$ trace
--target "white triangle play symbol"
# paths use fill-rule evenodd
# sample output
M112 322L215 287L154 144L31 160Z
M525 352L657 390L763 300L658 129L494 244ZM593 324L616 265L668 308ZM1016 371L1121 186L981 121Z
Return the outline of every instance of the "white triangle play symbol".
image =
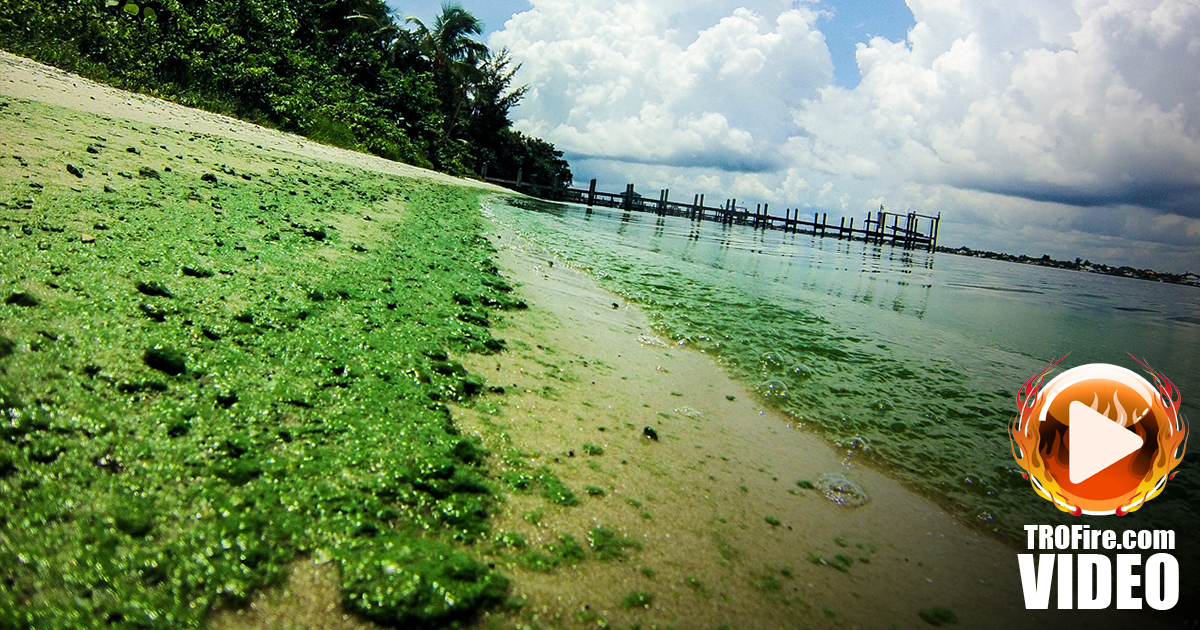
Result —
M1143 446L1143 438L1079 401L1072 401L1069 406L1069 430L1067 436L1067 444L1070 452L1069 479L1072 484L1079 484Z

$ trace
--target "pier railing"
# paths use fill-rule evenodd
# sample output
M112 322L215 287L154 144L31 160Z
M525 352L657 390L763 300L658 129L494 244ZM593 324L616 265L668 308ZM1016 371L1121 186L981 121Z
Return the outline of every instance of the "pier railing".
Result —
M543 198L577 203L589 206L620 208L628 212L645 212L663 216L678 216L694 221L710 221L728 225L749 225L755 229L772 230L890 245L907 249L925 249L932 251L936 248L941 214L931 216L913 212L899 213L886 211L882 205L878 211L869 212L857 226L854 218L840 217L836 223L831 223L826 212L813 212L811 216L798 209L786 208L784 216L771 215L768 204L757 204L754 210L737 205L737 199L728 199L720 206L706 206L704 194L695 194L691 203L670 200L670 189L661 189L657 199L647 198L635 192L631 182L622 193L596 191L597 179L592 179L587 189L556 185L548 186L522 181L520 170L516 180L486 177L486 169L483 174L484 180Z

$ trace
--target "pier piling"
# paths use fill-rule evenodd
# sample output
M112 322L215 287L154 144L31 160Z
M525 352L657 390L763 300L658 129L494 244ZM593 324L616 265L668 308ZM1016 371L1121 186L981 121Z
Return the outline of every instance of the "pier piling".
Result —
M643 198L635 192L633 183L627 183L623 194L597 191L597 179L591 179L586 189L571 188L555 181L553 185L538 184L534 181L525 182L523 169L518 168L515 181L488 176L488 166L485 162L480 170L484 180L540 196L595 206L619 208L626 212L637 211L652 212L660 216L680 216L695 221L713 221L725 225L751 225L754 230L780 229L785 233L804 233L819 237L835 236L840 239L859 240L876 245L889 245L909 249L922 248L932 252L937 246L941 215L931 216L907 211L902 222L900 213L889 212L881 205L877 211L869 212L859 227L854 217L840 217L836 224L830 224L827 212L814 211L811 222L801 218L801 208L785 208L784 217L772 216L768 203L757 203L753 210L739 208L736 198L728 198L719 207L706 207L704 193L694 194L691 203L670 201L670 188L661 188L656 202Z

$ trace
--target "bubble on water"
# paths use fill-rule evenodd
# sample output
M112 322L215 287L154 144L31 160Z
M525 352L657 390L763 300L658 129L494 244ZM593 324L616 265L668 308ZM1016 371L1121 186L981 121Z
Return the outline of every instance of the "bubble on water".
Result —
M867 497L861 486L850 480L844 475L840 473L827 473L820 476L814 485L816 489L824 493L828 499L844 507L855 508L862 506L867 502Z
M799 363L795 363L787 370L790 374L791 378L799 380L807 380L813 378L815 375L815 371L806 365Z
M871 447L866 437L857 434L846 443L848 447L865 451L872 451Z
M760 363L764 373L776 373L785 371L791 360L782 353L776 351L764 352L760 357Z
M763 396L767 398L778 399L783 399L788 397L788 389L785 383L777 379L771 379L763 382L756 385L756 390Z

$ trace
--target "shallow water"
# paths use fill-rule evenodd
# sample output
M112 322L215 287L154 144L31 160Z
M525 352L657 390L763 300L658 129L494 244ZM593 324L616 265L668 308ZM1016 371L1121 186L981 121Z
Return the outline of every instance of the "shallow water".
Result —
M1199 393L1200 291L1196 288L859 243L600 208L496 199L486 211L578 266L588 268L612 289L643 305L660 327L678 341L715 354L726 368L806 426L817 428L845 451L848 466L869 458L911 486L986 526L1009 536L1022 535L1023 524L1057 522L1064 516L1032 492L1011 456L1007 427L1016 412L1015 391L1041 368L1069 352L1065 367L1103 361L1140 369L1126 353L1134 353L1171 379L1182 390L1184 415L1195 415ZM1181 528L1194 515L1188 501L1200 497L1187 460L1162 495L1122 525Z

